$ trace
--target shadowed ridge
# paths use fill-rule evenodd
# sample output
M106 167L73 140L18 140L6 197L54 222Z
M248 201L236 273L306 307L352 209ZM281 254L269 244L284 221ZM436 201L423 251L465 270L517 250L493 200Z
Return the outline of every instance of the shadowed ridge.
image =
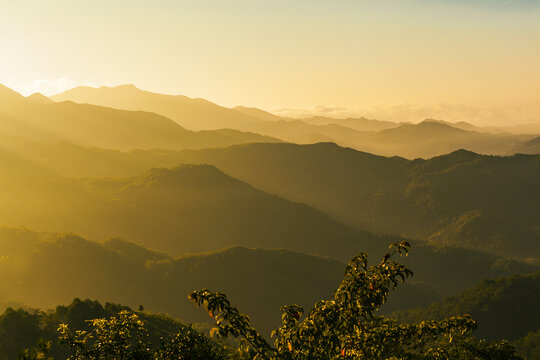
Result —
M208 259L232 256L237 257L250 257L254 254L270 255L271 254L282 256L294 256L299 258L312 259L319 259L344 266L345 263L337 259L320 255L311 255L306 253L293 250L286 248L265 248L237 245L217 250L184 255L176 258L174 260L185 261L195 259L206 258Z
M481 155L472 151L471 151L464 149L459 149L457 150L452 152L448 154L439 156L439 158L443 158L445 157L449 158L453 158L465 160L468 159L482 157L487 155Z
M198 151L181 152L182 162L214 164L231 175L260 189L296 201L303 202L323 211L339 221L373 232L402 234L436 243L459 245L536 261L539 259L538 232L539 173L540 155L489 156L462 149L428 159L409 160L377 156L339 147L329 142L310 145L282 144L256 144Z
M151 169L142 175L133 179L131 185L154 186L167 186L182 187L186 186L191 187L211 186L214 187L235 186L240 187L245 186L251 188L251 186L227 175L213 165L196 165L188 164L170 168L155 168Z
M537 308L540 301L540 271L528 274L516 275L494 279L484 280L479 284L457 295L445 298L426 307L397 312L392 315L401 321L412 323L427 320L436 320L457 314L470 313L479 323L478 336L484 337L490 340L505 338L511 340L524 336L530 331L536 331L540 322L540 313Z
M463 149L460 149L450 153L425 160L414 161L415 166L410 169L409 174L416 176L420 176L421 174L434 173L441 171L445 171L456 166L461 166L469 164L475 161L480 161L486 157L486 155L481 155L471 151Z
M241 150L245 154L252 151L256 153L264 151L276 152L275 156L281 156L296 155L303 152L309 154L313 152L321 152L321 155L329 153L339 155L347 155L356 160L365 159L378 159L382 160L391 159L399 159L401 162L406 163L410 161L398 156L389 157L358 150L348 147L341 146L331 141L319 142L312 144L277 143L262 143L242 144L234 145L224 149L209 149L195 150L192 152L203 153L206 151L213 152L225 152L223 153L234 152ZM186 150L182 152L188 154L191 150Z
M152 250L121 238L111 238L102 243L104 246L115 250L131 258L136 261L144 263L148 261L158 261L170 259L172 258L168 255L158 251Z
M459 149L450 153L438 156L436 156L426 160L425 159L426 163L432 163L440 161L453 162L459 162L475 160L475 159L487 157L489 155L482 155L472 151L464 149Z

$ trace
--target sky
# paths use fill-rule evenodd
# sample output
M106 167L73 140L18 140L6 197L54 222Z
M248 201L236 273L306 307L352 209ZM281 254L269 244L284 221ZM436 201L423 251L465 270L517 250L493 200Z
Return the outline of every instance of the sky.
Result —
M79 85L101 86L131 83L143 89L163 93L201 97L225 106L245 105L292 114L304 112L349 115L379 109L386 118L397 117L437 115L466 120L476 115L479 122L540 122L540 0L327 0L229 0L225 1L139 0L17 0L0 0L0 82L26 95L36 91L51 95Z

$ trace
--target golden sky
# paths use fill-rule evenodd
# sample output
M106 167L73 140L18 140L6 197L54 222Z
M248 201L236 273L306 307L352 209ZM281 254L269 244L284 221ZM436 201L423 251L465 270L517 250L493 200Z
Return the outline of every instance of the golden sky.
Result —
M78 0L18 1L0 0L0 82L26 94L39 90L49 95L77 85L112 85L132 83L146 90L205 98L226 106L244 105L272 109L284 108L303 109L319 104L354 109L380 104L452 104L512 106L538 103L540 98L540 0L509 1L495 0L462 1L458 0L386 0L374 1L352 0L287 0L204 1Z

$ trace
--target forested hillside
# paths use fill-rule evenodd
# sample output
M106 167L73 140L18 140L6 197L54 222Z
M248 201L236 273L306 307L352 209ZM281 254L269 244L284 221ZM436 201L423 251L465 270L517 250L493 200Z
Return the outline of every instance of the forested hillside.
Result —
M58 329L61 323L82 331L88 331L90 327L88 321L100 318L109 318L116 315L121 311L134 311L129 307L113 303L101 303L87 299L83 300L76 298L67 305L56 305L51 312L38 309L7 308L0 316L0 359L15 359L22 354L23 350L36 346L40 341L49 343L51 347L47 355L57 359L66 359L69 355L69 347L58 343ZM189 330L188 326L180 323L166 316L138 311L137 315L145 324L152 345L156 346L160 344L161 338L171 337L180 331L184 332ZM219 348L223 348L223 346L206 338L209 345Z
M128 128L144 134L144 141L151 139L153 131L167 124L163 131L164 136L172 136L177 131L189 132L168 119L149 113L124 111L74 103L51 103L40 98L25 98L3 87L7 120L1 134L2 167L8 168L13 163L18 170L6 178L6 209L4 225L22 225L56 231L71 231L95 238L120 235L148 245L148 232L153 234L152 246L174 252L204 251L235 245L264 246L264 237L279 238L285 243L289 237L309 229L317 240L308 240L314 244L330 238L345 242L364 231L423 239L437 246L459 246L534 261L540 258L538 223L540 219L537 179L539 168L537 156L516 155L508 157L485 156L461 150L426 160L381 157L330 144L301 145L289 144L249 144L220 149L188 150L181 152L166 150L132 150L124 152L87 146L101 146L119 149L149 147L121 129ZM67 181L60 176L128 176L134 179L152 167L161 166L174 167L183 163L212 164L229 175L246 182L243 205L233 203L234 210L227 209L224 201L214 208L204 198L233 197L237 194L223 188L208 188L166 204L148 192L165 194L170 186L159 191L159 186L126 186L132 180L110 181ZM405 124L382 130L377 134L398 134L403 141L433 138L428 133L433 130L460 133L464 131L443 122L430 120L417 125ZM141 223L139 228L125 225L147 208L135 202L153 203L159 219ZM285 199L310 205L342 223L356 228L355 233L314 210L301 205L263 196L261 192L249 190L247 184ZM175 140L156 139L153 147L174 149L200 146ZM180 233L191 238L212 238L213 246L193 247L179 240ZM251 123L272 122L256 111L243 109L244 116L258 117ZM214 111L230 119L238 111L207 104ZM256 219L238 224L244 213L263 220L266 229L259 228ZM184 224L167 217L176 210L183 214ZM66 212L76 216L60 215L48 222L41 214L62 214ZM369 246L372 236L362 233L362 246ZM30 209L24 207L21 197L36 201ZM331 249L329 255L340 256L351 252ZM99 129L99 124L115 124L111 130ZM178 196L189 190L174 186ZM123 141L136 141L129 145L117 146ZM201 226L201 221L210 221L210 226ZM129 88L129 93L140 93L138 89ZM126 89L109 89L115 94ZM305 251L307 247L297 246L296 250ZM150 132L137 126L150 126ZM208 210L209 217L198 216ZM231 237L238 239L235 243L228 242ZM94 138L88 142L80 136ZM74 112L61 112L67 107ZM272 205L261 207L262 201ZM89 120L100 117L99 123ZM183 99L190 104L195 100Z
M57 306L55 311L40 312L9 308L0 317L0 356L12 358L26 348L26 354L53 354L64 358L68 350L80 356L93 348L100 353L137 351L138 344L144 344L144 349L161 347L167 353L177 347L182 346L181 354L204 352L207 359L211 352L218 351L222 354L219 358L228 358L235 355L231 349L211 341L202 335L170 319L142 312L144 308L141 304L136 315L130 308L108 303L104 307L95 301L75 299L70 306ZM438 314L446 320L425 322L418 325L399 324L374 315L389 295L387 287L393 283L396 288L398 276L404 281L412 274L408 269L391 260L392 256L390 252L379 264L368 267L363 254L351 260L329 306L324 301L318 301L313 309L300 321L304 306L293 305L281 308L284 317L293 316L297 324L310 330L310 324L318 319L316 315L322 311L334 312L333 304L346 305L341 298L341 294L360 297L361 304L358 308L370 314L369 320L363 320L371 333L365 332L372 340L363 346L364 351L383 351L387 353L418 351L430 353L433 348L428 339L437 339L437 347L451 347L445 351L468 354L483 353L501 356L508 355L507 359L517 359L514 349L505 342L488 343L470 337L477 323L467 315L455 317L461 312L459 308L446 309L447 314ZM288 351L279 345L284 332L289 327L280 327L276 350L272 350L266 342L250 324L249 319L232 307L223 293L211 293L205 290L190 293L189 299L208 310L210 316L216 319L217 331L226 338L223 328L245 339L256 339L249 342L250 347L264 351ZM507 293L528 287L527 281L532 281L533 288L526 297L514 296L515 312L509 315L510 319L520 318L537 300L536 275L514 276L511 280L530 278L510 289L506 286L491 301L496 305L509 297ZM147 251L135 250L133 246L113 240L113 247L126 250L123 254L132 259L159 258L164 256ZM39 234L20 231L14 234L18 241L26 237L33 241L52 242L51 234ZM336 331L335 337L343 336L349 331L342 327L336 328L336 321L324 318L318 324ZM533 337L530 333L526 338L518 342L523 353L532 353ZM491 323L491 332L506 332L505 320ZM521 330L537 326L537 319L533 318L519 322ZM286 266L283 270L309 279L308 272ZM365 289L358 289L358 293L351 293L349 288L360 285L365 276L369 282ZM220 253L210 259L218 269L228 269L219 262ZM236 355L242 358L252 358L247 348L241 348ZM408 347L407 343L415 344L416 337L425 338L429 343L420 342L421 346ZM303 342L303 347L317 351L320 345ZM401 242L399 252L407 251L409 245ZM249 255L248 267L253 268L256 261ZM388 333L388 337L380 338L376 334L381 330ZM324 343L328 341L326 336L321 338L317 333L315 339ZM62 347L55 344L55 327ZM254 276L253 283L264 281L265 278ZM484 286L486 282L466 293L477 291ZM362 269L353 265L359 261L363 262ZM354 308L342 310L352 312L358 305L353 301ZM505 283L509 279L503 278L495 283ZM239 274L228 272L228 279ZM485 292L481 292L475 298L483 298ZM239 322L233 319L239 316L245 320ZM328 352L336 352L335 348L328 348ZM89 259L99 266L97 259ZM68 243L77 239L71 236ZM288 352L294 352L294 348L289 347ZM273 266L276 259L269 259ZM285 293L291 289L281 288ZM304 334L300 331L294 338ZM358 275L351 277L353 270ZM383 283L375 283L379 278ZM103 319L87 321L99 317ZM338 338L331 341L343 341ZM227 319L224 324L220 319ZM423 329L430 329L425 334ZM257 299L250 298L251 303ZM257 324L259 320L250 322Z
M185 295L196 288L209 288L224 291L240 306L255 318L254 323L267 334L279 324L279 309L282 304L295 303L307 307L332 293L343 274L345 262L284 250L251 249L243 247L235 247L215 252L176 257L142 247L122 239L111 239L101 243L90 241L71 234L38 233L23 229L1 228L0 233L0 250L3 256L0 265L3 287L0 293L0 300L6 304L21 302L34 306L48 308L68 301L77 296L121 303L134 307L140 304L153 311L162 311L189 322L208 321L204 314L193 311ZM415 246L406 262L415 274L411 283L399 288L382 310L386 313L396 310L426 305L440 298L439 294L454 293L468 287L484 278L531 271L536 268L501 259L458 249L449 253L437 251L429 247ZM456 266L456 271L448 272L448 266ZM377 261L375 253L372 261Z
M333 216L337 220L377 232L401 234L428 240L437 245L456 245L525 258L538 259L540 255L538 225L540 219L539 204L540 184L536 179L540 176L540 157L532 155L516 155L509 157L485 156L462 150L431 159L410 161L400 158L387 158L364 153L330 144L300 145L288 144L254 144L221 149L182 152L182 162L212 163L229 174L264 190L289 199L306 203Z
M540 272L518 275L496 279L485 280L476 286L455 296L446 298L440 302L436 302L424 308L412 309L395 313L391 315L402 321L409 322L420 322L426 320L439 320L455 314L469 314L479 322L477 336L489 339L505 339L514 340L524 337L530 332L537 331L540 327L540 314L537 307L540 302Z
M378 246L379 237L360 231L353 231L320 212L306 205L289 201L253 188L249 185L228 176L212 166L186 166L170 169L153 169L140 176L124 179L103 179L81 180L60 178L42 171L39 167L21 162L16 169L21 171L11 171L1 180L7 184L0 191L3 195L5 207L0 210L4 225L16 226L21 224L32 228L55 231L69 231L94 238L102 239L113 236L123 236L144 245L177 255L182 253L214 250L237 245L274 248L285 247L310 253L345 258L363 247L370 249ZM7 156L0 165L7 169L17 157Z
M11 156L12 169L25 167L34 169L26 177L34 181L47 172L76 177L85 176L96 177L109 176L122 177L138 175L155 166L173 167L185 162L213 164L225 172L258 188L290 200L308 204L330 215L336 220L359 228L381 233L391 233L420 238L441 246L461 246L534 260L538 258L538 209L535 194L540 193L535 180L538 175L538 156L515 155L510 157L490 157L462 151L427 160L408 161L404 159L380 157L328 144L302 146L290 144L254 144L221 149L179 152L158 150L124 152L83 147L67 143L45 144L29 141L22 138L3 136L1 147L4 162ZM520 246L512 246L517 241Z

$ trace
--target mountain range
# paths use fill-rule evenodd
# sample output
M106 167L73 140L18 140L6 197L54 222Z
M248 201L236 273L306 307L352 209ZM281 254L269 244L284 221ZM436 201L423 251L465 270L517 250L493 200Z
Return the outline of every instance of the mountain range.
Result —
M139 150L127 152L83 147L68 143L45 144L18 137L0 136L0 165L11 175L4 178L5 202L12 205L5 215L4 225L26 225L35 228L59 231L67 229L96 239L118 234L139 241L146 241L143 233L126 223L128 215L133 219L137 217L133 199L126 198L137 189L137 201L145 202L144 209L153 202L160 220L154 223L159 232L150 226L155 243L169 243L171 236L165 234L169 225L196 240L211 236L215 243L236 237L240 242L235 245L264 246L251 240L246 244L243 239L255 237L262 241L280 233L284 241L293 237L318 216L321 220L313 222L328 230L308 230L324 244L323 237L351 240L351 231L334 220L354 228L382 234L393 234L422 239L438 246L460 246L538 261L538 192L538 155L517 155L510 157L495 157L460 151L427 160L410 160L377 156L326 143L311 145L279 144L249 144L222 149L188 150L180 152L160 150ZM262 226L269 231L252 232L258 227L255 220L245 225L243 213L252 213L254 218L271 207L277 212L269 218L288 223L286 214L294 210L295 222L302 225ZM232 176L242 181L247 202L236 211L226 210L224 201L213 203L203 199L222 199L228 194L231 204L240 204L237 191L228 186ZM178 204L166 211L158 199L163 196L169 206L173 206L163 179L173 173L177 174ZM224 225L225 216L216 216L221 212L233 217L226 231L217 236L211 235L201 221ZM210 164L221 170L199 167L154 171L140 176L153 166L176 167L183 163ZM192 188L184 186L181 177L198 171L198 197L193 197ZM63 216L56 220L38 214L56 214L61 209L88 219L83 226L72 216ZM209 250L179 244L164 250L176 252ZM116 180L76 180L68 177L97 177L107 176L124 177ZM169 217L170 212L188 212L180 222ZM154 187L129 185L150 182ZM313 208L291 203L286 200L309 205ZM247 203L253 204L254 211L248 210ZM102 208L111 212L104 218ZM202 214L214 214L210 220ZM291 210L281 209L287 203ZM370 235L361 235L365 239L372 239ZM144 219L139 226L148 226ZM148 193L144 201L141 193ZM256 191L250 185L267 193ZM71 199L69 205L62 199Z
M418 159L412 161L396 157L387 158L340 147L333 143L310 145L282 144L254 144L227 148L181 152L181 162L213 164L227 173L268 192L311 205L344 223L379 233L391 233L424 239L441 246L452 245L481 249L501 254L539 259L539 234L540 213L538 208L540 189L540 159L538 155L486 156L462 150L426 160Z
M350 257L368 251L370 262L379 261L392 242L407 241L413 245L409 256L397 259L414 270L413 281L397 290L381 310L413 321L460 312L472 312L487 325L480 328L482 336L498 338L509 320L504 315L492 320L508 298L530 313L537 295L537 274L540 264L540 162L538 134L428 119L416 124L361 118L336 119L324 117L294 119L247 107L226 108L203 99L157 94L126 85L117 87L77 88L49 98L38 93L25 97L0 85L0 262L0 303L4 307L18 302L45 309L81 296L164 312L188 322L209 321L206 313L196 310L185 297L190 291L203 288L227 292L233 303L250 315L265 334L279 325L280 305L296 303L308 308L334 291ZM520 325L512 328L512 340L537 331L517 309L510 309Z
M204 311L197 311L187 299L187 293L203 288L226 292L234 304L253 317L255 325L265 330L266 334L279 325L281 305L295 303L310 309L318 299L328 298L334 291L344 273L345 263L338 260L281 249L256 249L236 246L222 250L177 257L143 247L122 239L114 238L101 242L90 241L72 234L42 233L20 228L0 228L0 250L2 254L0 273L3 286L0 292L0 302L46 308L71 301L72 297L90 298L121 303L134 307L142 304L146 309L167 313L186 322L206 322L210 320ZM538 268L513 262L500 267L502 259L468 251L440 252L419 245L413 247L409 263L415 274L413 281L396 290L381 311L388 313L426 305L440 299L440 293L422 280L441 288L450 277L449 286L456 286L461 291L486 277L496 277L533 271ZM461 269L451 276L446 267L448 263L459 265ZM371 261L378 261L377 257L370 257ZM436 267L430 263L442 263Z
M278 140L272 138L230 129L194 132L183 128L171 120L154 113L120 110L93 105L79 104L69 101L58 103L44 101L43 96L35 95L28 98L0 85L0 134L25 137L31 140L46 142L66 141L86 146L125 150L158 148L163 149L177 149L215 147L252 142L269 142Z
M452 123L435 120L426 120L418 124L388 122L362 118L354 119L335 119L320 117L301 119L293 119L277 116L259 109L243 107L226 108L202 99L194 99L183 96L164 95L141 90L132 85L123 85L115 87L78 87L52 97L56 101L71 101L123 109L152 112L166 116L182 126L193 130L229 128L256 133L296 143L335 142L340 145L376 154L389 156L398 155L408 158L429 157L440 155L463 148L474 152L503 155L511 152L522 143L534 138L529 134L512 134L500 128L480 128L464 122Z

